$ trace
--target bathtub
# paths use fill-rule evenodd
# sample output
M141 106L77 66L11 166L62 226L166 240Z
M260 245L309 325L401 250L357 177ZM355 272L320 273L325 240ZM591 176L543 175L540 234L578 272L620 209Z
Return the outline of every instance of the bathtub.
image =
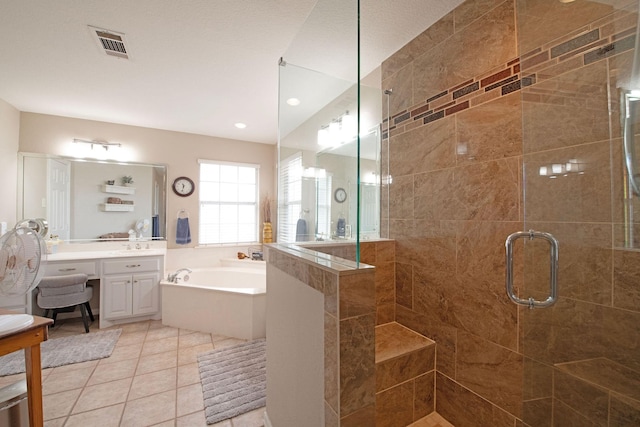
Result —
M223 262L221 267L202 269L192 269L187 282L172 283L165 281L161 281L162 301L162 321L163 325L249 340L266 337L265 311L266 307L266 271L264 262L254 261L245 261L252 264L238 264L230 262Z

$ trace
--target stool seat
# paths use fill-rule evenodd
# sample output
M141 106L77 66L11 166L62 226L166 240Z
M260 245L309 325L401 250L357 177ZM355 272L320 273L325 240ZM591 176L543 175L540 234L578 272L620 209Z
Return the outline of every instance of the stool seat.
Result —
M54 327L58 312L67 312L75 310L75 306L79 306L82 316L86 333L90 332L87 317L87 310L91 321L95 320L90 307L89 302L93 295L93 290L91 286L85 285L89 277L85 274L70 274L72 275L54 276L43 277L38 286L38 292L36 300L39 307L45 309L45 317L47 317L49 310L53 310Z

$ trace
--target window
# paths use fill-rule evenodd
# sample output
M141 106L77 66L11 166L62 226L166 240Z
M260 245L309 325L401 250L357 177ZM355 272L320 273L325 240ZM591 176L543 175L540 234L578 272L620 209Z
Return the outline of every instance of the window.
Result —
M258 241L259 189L259 166L257 165L199 160L200 166L200 211L199 244L214 244L253 243Z
M296 223L299 217L302 207L302 155L299 153L281 161L279 178L280 178L279 188L278 225L278 242L296 242Z
M331 236L330 224L331 222L331 211L332 189L332 181L331 176L325 176L327 175L318 177L316 181L317 203L317 217L316 234L320 237L327 239Z

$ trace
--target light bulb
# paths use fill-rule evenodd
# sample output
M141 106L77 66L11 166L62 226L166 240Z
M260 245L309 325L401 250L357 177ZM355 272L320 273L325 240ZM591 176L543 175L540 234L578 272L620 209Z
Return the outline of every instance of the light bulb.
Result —
M323 128L318 130L318 145L322 146L326 146L330 144L331 139L327 128Z
M340 127L339 123L336 121L332 121L329 125L329 133L332 139L332 140L337 138L339 137Z
M355 137L357 133L357 126L356 122L355 117L351 115L347 112L342 118L342 141L349 141Z

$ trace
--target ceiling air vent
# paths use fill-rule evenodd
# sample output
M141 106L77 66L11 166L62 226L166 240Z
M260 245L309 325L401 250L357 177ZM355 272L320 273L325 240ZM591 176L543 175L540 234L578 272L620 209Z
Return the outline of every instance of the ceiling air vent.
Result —
M108 55L120 58L129 59L129 54L125 44L124 34L89 26L90 30L95 37L100 48Z

